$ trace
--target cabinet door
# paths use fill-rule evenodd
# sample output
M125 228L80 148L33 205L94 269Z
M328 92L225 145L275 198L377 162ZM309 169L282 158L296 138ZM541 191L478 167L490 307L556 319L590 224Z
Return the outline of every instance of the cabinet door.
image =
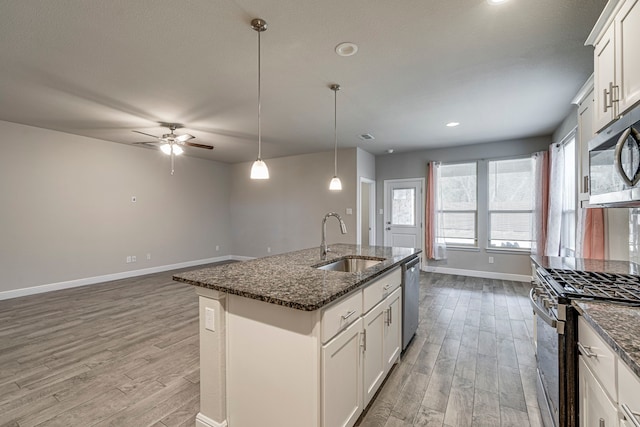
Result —
M628 418L634 417L636 422L640 423L640 380L625 363L618 359L618 376L619 402L620 410L622 413L622 417L620 421L620 425L626 427L633 427L634 423ZM629 413L631 414L625 413L625 408Z
M579 397L580 427L611 427L618 426L618 416L617 407L611 402L594 375L584 362L583 356L579 356Z
M594 136L593 128L594 92L590 91L578 107L578 151L577 156L578 174L578 182L579 200L588 200L589 188L589 160L588 143Z
M363 378L364 382L364 407L366 407L384 380L386 371L384 342L386 331L387 309L385 301L381 302L364 316L365 343L363 356L364 360Z
M401 349L402 326L401 309L401 304L402 296L401 289L398 289L385 300L386 310L386 318L384 334L384 350L385 374L387 374L400 355Z
M623 113L629 109L640 100L640 0L627 0L620 10L617 14L615 19L616 35L615 33L618 64L616 66L616 81L619 87L619 112Z
M362 319L358 320L322 347L322 426L327 427L350 427L354 425L363 410L362 387L361 345Z
M600 40L595 46L594 57L594 95L595 107L594 116L595 130L599 131L615 119L615 115L614 111L616 103L611 103L610 85L615 84L615 61L616 57L614 37L615 31L615 25L611 25Z

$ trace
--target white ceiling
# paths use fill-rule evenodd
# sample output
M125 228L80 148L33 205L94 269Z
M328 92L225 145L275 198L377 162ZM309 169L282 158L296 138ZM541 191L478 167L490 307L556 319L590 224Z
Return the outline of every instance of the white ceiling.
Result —
M146 140L131 130L157 134L167 133L157 122L178 122L201 143L216 145L215 151L189 148L189 154L227 162L251 161L257 155L257 33L250 28L251 18L260 17L268 21L268 30L262 34L262 113L263 159L333 149L333 92L327 87L334 82L343 86L338 95L338 131L340 147L360 147L376 155L391 147L397 152L551 134L570 110L570 101L592 72L592 49L583 45L606 0L515 0L493 7L484 0L108 0L0 0L0 120L4 120L122 143ZM338 57L333 48L344 40L358 44L359 51L354 57ZM371 143L357 138L364 132L376 137ZM444 127L450 120L462 123L457 129Z

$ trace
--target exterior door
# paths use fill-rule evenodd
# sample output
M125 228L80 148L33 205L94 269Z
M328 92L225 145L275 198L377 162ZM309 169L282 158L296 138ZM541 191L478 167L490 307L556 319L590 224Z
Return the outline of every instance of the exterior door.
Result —
M412 179L408 180L385 180L384 237L385 246L415 248L422 249L423 235L422 231L423 223L423 193L424 179Z

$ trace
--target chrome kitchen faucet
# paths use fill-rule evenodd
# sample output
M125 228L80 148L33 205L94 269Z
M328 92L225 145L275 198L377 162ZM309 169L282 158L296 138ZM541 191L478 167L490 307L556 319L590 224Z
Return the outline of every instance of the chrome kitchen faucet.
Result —
M332 216L337 218L340 224L341 233L346 235L347 231L346 226L342 219L341 219L340 215L334 212L330 212L325 215L322 222L322 238L320 250L321 252L320 259L325 261L327 254L330 250L327 245L326 240L326 222L328 218Z

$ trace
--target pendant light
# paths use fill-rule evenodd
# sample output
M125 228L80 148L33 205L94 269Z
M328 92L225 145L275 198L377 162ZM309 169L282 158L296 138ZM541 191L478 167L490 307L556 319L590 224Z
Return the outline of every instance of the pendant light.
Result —
M258 156L251 168L250 179L269 179L269 172L266 163L261 158L261 52L260 33L267 30L267 22L259 18L251 20L251 26L258 34Z
M334 191L342 191L342 186L341 181L337 175L337 93L340 89L340 85L336 84L331 84L330 88L334 93L334 138L335 142L334 147L334 175L330 182L329 186L329 190Z

